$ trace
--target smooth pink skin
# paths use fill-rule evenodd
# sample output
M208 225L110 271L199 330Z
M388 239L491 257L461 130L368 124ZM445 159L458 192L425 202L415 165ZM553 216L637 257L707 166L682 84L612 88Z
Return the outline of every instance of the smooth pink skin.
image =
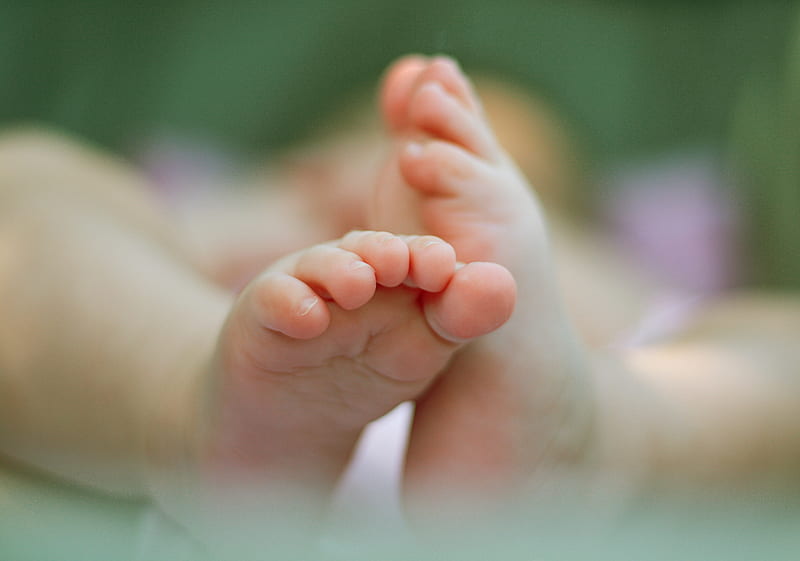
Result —
M508 270L501 266L493 263L473 262L459 269L444 292L424 295L426 317L430 326L443 338L459 343L484 335L502 326L511 316L516 300L516 286L513 278Z
M428 58L417 55L411 55L404 58L393 65L383 80L387 83L391 83L393 87L384 87L381 92L380 102L382 113L386 118L389 127L396 131L405 127L405 117L407 102L411 92L421 71L428 67Z
M413 236L399 237L387 233L353 232L336 244L319 245L294 255L283 262L278 270L268 272L250 286L245 297L252 300L252 312L255 325L297 339L310 339L321 336L329 327L331 316L325 301L332 301L344 310L355 310L369 303L379 286L390 288L403 284L421 289L427 318L438 335L450 341L461 341L479 336L498 327L510 316L515 300L515 285L510 273L500 266L486 263L474 263L457 270L455 252L450 245L433 236Z
M430 82L422 85L412 96L407 116L409 125L438 139L456 143L476 154L491 159L497 156L496 144L489 130L482 123L481 117L473 111L465 107L438 82Z
M436 82L464 105L465 109L482 115L482 107L470 84L463 77L457 62L447 57L439 56L431 58L418 55L410 55L394 63L385 76L380 101L382 112L389 127L396 132L401 132L412 126L408 119L408 110L413 91L417 90L419 85L424 82Z

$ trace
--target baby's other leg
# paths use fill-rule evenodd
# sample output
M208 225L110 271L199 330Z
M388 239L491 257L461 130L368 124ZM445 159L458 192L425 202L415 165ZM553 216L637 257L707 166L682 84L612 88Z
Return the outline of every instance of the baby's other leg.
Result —
M582 463L589 439L592 404L580 347L560 303L543 216L533 191L494 137L472 88L454 62L440 57L430 60L416 57L400 60L387 74L382 94L383 115L397 147L376 187L372 211L373 226L411 228L441 237L454 245L459 261L492 260L509 268L518 284L518 303L512 318L503 328L470 346L456 356L446 371L419 400L407 457L406 484L408 495L429 503L432 496L451 501L456 495L493 500L514 496L521 487L532 487L554 466L569 466Z

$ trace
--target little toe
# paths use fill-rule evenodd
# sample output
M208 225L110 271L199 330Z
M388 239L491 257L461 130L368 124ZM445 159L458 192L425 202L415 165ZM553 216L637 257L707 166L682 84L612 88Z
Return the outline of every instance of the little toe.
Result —
M420 131L435 138L451 142L463 147L481 157L492 160L499 156L499 148L487 123L479 116L466 108L438 82L432 81L421 84L411 98L408 111L409 124Z
M442 338L456 342L462 342L492 332L504 324L512 314L516 299L516 285L509 271L500 265L482 262L474 262L466 265L457 271L444 291L436 294L427 293L423 295L426 318L431 328Z
M456 255L453 247L436 236L410 236L406 239L410 252L410 264L409 279L413 285L426 292L439 292L445 289L455 272L456 266Z
M265 330L278 332L296 339L311 339L324 333L330 323L330 313L324 302L307 284L292 276L284 273L267 273L252 283L240 297L240 306L245 308L241 311L245 316L245 326L256 336L245 339L258 342L264 334ZM256 356L260 353L255 351L251 355Z
M380 105L384 118L390 129L397 131L403 129L407 123L407 111L410 98L415 85L420 75L428 65L428 59L418 55L410 55L400 59L391 65L386 72L382 82L380 94Z

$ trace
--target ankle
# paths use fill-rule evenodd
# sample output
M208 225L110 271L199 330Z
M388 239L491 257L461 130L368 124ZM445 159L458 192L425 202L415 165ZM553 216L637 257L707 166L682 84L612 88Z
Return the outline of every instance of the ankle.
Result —
M149 495L160 504L187 502L191 493L190 486L194 482L209 418L209 395L213 384L212 361L218 337L231 300L221 293L207 294L203 303L198 302L195 311L202 312L190 318L191 328L185 331L186 336L181 343L164 350L160 363L146 378L144 391L143 432L141 460L142 479Z
M656 476L661 434L666 417L664 413L664 404L657 395L630 371L620 358L608 354L596 353L590 358L595 388L595 406L596 412L593 437L587 455L587 467L595 474L596 486L612 489L624 496L636 497L648 493L653 487Z

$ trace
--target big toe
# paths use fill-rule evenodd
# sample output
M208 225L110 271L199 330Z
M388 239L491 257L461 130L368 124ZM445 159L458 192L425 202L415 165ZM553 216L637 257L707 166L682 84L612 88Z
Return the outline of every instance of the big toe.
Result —
M446 289L439 293L425 295L424 301L426 317L431 328L441 337L456 342L462 342L492 332L501 326L511 317L516 301L516 284L510 272L502 266L493 263L473 262L465 266L456 272Z
M385 121L391 130L398 131L405 128L409 101L417 81L422 73L428 67L428 59L420 55L408 55L394 62L386 72L382 82L380 97L381 110Z

